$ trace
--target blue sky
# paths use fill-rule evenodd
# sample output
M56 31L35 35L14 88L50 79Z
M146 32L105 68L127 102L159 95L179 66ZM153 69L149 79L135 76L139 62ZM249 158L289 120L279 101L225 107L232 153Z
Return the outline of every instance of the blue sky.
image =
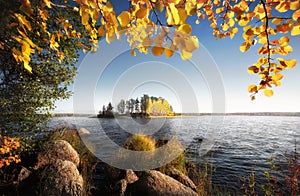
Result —
M107 57L120 49L120 43L114 43L110 45L102 41L99 46L99 53L95 54L81 55L80 61L77 66L79 67L79 77L75 80L75 84L69 87L74 91L75 99L64 100L56 103L57 108L54 112L73 112L90 113L95 113L101 109L103 104L107 105L110 100L115 104L122 98L126 99L139 97L145 94L164 97L170 102L176 112L211 112L222 111L215 108L216 103L215 100L222 99L222 92L218 95L218 88L224 88L224 95L226 99L216 104L224 104L224 112L300 112L300 106L299 100L300 94L300 69L299 65L290 70L284 71L284 77L282 81L282 86L273 88L274 94L273 98L268 98L259 93L255 101L251 101L247 89L248 85L259 83L259 77L255 75L249 75L247 71L248 67L255 63L260 56L257 53L257 47L254 47L245 53L240 52L239 47L243 40L240 31L233 40L229 38L218 40L213 39L212 30L205 21L197 25L193 25L193 34L199 38L201 48L194 52L192 61L183 61L177 53L170 60L164 56L156 57L137 53L137 57L132 57L128 46L121 44L125 49L118 54ZM294 50L292 54L284 58L290 59L295 58L300 63L300 37L292 37L290 43ZM212 67L218 69L221 77L216 73L207 74L207 70ZM193 65L193 60L200 62L201 65ZM221 87L215 86L220 84L224 85ZM104 63L106 57L110 58ZM89 70L89 67L95 67Z

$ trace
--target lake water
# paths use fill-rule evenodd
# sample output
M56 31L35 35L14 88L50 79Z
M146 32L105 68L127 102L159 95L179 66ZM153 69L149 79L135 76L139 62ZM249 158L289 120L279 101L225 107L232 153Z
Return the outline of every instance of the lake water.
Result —
M89 130L92 134L85 139L98 144L96 150L99 149L105 154L105 149L102 145L104 140L110 139L120 146L124 143L130 132L144 132L158 139L165 138L169 139L175 136L187 148L187 158L196 163L201 161L204 155L209 155L208 159L212 162L215 169L213 176L213 183L224 186L232 190L238 192L242 184L239 179L243 176L248 176L252 168L255 172L255 177L259 184L265 179L262 172L270 170L267 160L272 157L278 157L284 163L284 155L293 151L296 143L297 152L300 152L300 117L282 116L200 116L198 117L192 117L161 119L152 119L151 123L144 119L135 120L125 119L102 119L82 117L64 117L54 118L51 123L53 125L76 125L77 128L83 127ZM203 144L214 144L211 149L209 145Z

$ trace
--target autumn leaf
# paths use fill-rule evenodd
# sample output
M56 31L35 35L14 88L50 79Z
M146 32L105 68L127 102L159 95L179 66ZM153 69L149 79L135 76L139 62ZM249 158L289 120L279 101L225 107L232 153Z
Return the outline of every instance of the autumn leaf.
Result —
M250 47L250 44L248 42L244 42L240 47L240 51L242 52L246 52Z
M272 97L274 93L273 92L271 89L265 89L264 91L264 95L268 97Z
M168 47L165 49L165 54L167 58L169 58L173 56L174 52L173 50Z
M256 66L252 66L248 68L248 73L250 74L254 74L259 72L259 68Z
M98 29L98 34L101 38L102 37L105 35L105 31L103 26L100 26Z
M178 27L178 31L181 31L189 35L191 34L192 30L192 29L191 25L187 24L183 24Z
M281 74L273 74L272 76L272 80L275 81L281 80L283 77L283 75Z
M282 23L281 22L284 20L281 18L275 18L272 20L272 24L278 25Z
M164 52L165 49L163 47L155 46L152 48L152 54L155 56L161 56Z
M129 12L125 11L123 11L117 18L120 23L121 28L122 27L126 27L128 24L130 20L130 16Z
M292 36L296 36L300 34L300 23L298 24L293 26L291 33Z
M251 93L256 93L257 91L257 86L255 85L249 85L248 88L248 92Z
M277 32L284 33L286 33L290 31L290 25L286 23L285 24L277 25L276 28Z
M31 24L29 23L25 16L21 15L22 14L15 13L15 15L18 20L20 25L22 26L26 25L25 26L30 32L32 29Z
M187 51L183 49L182 49L180 53L181 57L183 60L187 60L191 58L192 56L192 52Z
M148 12L147 8L146 8L142 6L136 13L136 17L141 19L146 17Z
M300 17L300 10L298 10L294 12L292 16L293 20L297 21Z

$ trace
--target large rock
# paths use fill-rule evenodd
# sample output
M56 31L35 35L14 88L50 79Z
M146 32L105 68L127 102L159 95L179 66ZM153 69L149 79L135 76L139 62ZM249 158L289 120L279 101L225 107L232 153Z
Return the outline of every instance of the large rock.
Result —
M152 170L151 171L145 172L140 176L139 180L132 184L128 184L126 192L126 195L159 195L178 195L191 196L195 196L198 194L190 188L184 185L178 181L158 171Z
M84 186L83 179L78 170L77 169L76 165L72 162L67 160L57 160L52 164L47 166L43 171L41 175L41 195L56 196L56 195L79 196L84 195Z
M125 177L124 179L128 182L126 183L131 184L137 181L138 179L137 175L135 173L132 169L127 169L125 172Z
M88 130L84 128L80 128L78 131L78 133L81 137L82 136L90 135L90 131L88 131Z
M195 191L197 190L197 188L193 181L187 176L180 171L175 168L171 167L166 170L166 174L171 177L180 182L186 186L190 188Z
M44 148L38 155L37 169L38 168L40 168L46 165L55 163L57 159L63 160L67 160L72 162L78 167L80 160L79 156L77 152L67 141L61 140L55 140L47 143Z

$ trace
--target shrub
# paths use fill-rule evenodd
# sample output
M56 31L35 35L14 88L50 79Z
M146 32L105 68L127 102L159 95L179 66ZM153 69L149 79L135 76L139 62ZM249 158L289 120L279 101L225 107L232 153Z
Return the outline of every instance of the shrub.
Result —
M155 150L156 148L156 141L150 137L142 134L135 134L137 135L133 135L128 138L124 145L124 148L136 151L148 151Z

